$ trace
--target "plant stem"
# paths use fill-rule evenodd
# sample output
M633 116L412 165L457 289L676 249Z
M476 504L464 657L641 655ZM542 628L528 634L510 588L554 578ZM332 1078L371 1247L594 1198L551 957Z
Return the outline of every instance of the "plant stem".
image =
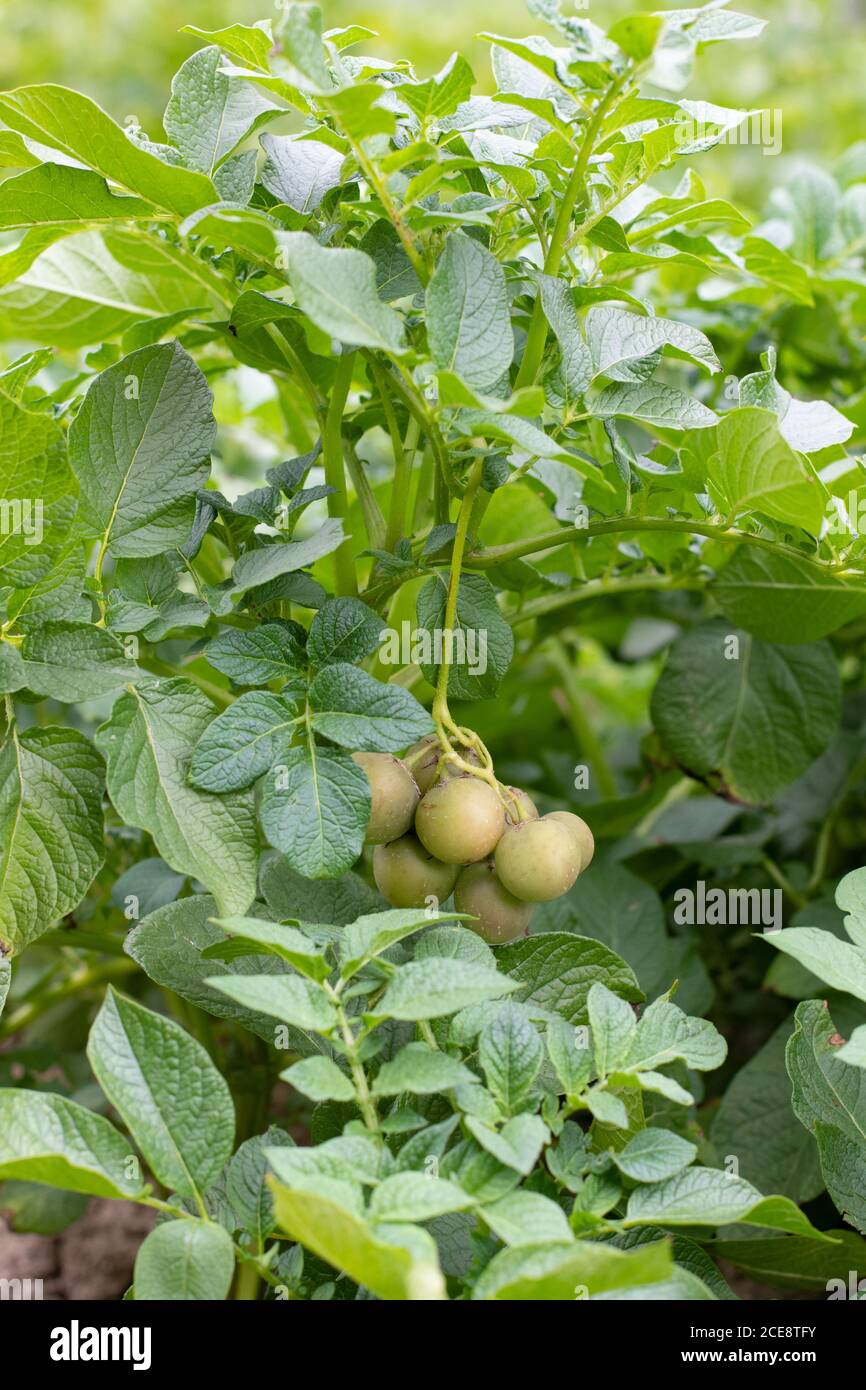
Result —
M379 1121L375 1102L371 1095L363 1066L358 1057L358 1046L350 1025L348 1017L336 991L332 988L326 986L337 1013L338 1023L349 1063L358 1099L358 1105L367 1128L374 1133L379 1133Z
M596 107L587 127L574 168L565 189L544 263L544 274L554 277L558 274L564 255L572 218L579 195L583 190L586 171L595 141L605 117L629 75L627 70L612 83ZM539 290L534 307L521 365L515 383L516 388L529 385L535 381L543 357L547 335L547 325Z
M466 560L467 568L482 570L532 554L564 545L578 543L593 536L631 532L655 532L700 535L727 543L737 544L742 542L754 544L778 553L783 553L802 561L809 558L801 551L777 541L751 533L736 530L723 524L663 518L646 518L623 516L572 528L562 527L521 540L468 553Z
M173 679L186 679L196 686L216 704L222 709L228 708L234 701L232 694L209 680L183 668L176 668L154 656L140 656L138 663L142 668L154 674Z
M791 901L798 910L807 905L808 898L793 885L778 864L767 855L763 855L761 861L765 870L782 891Z
M244 1261L238 1264L236 1275L234 1294L234 1301L258 1301L261 1284L261 1277L256 1264L251 1261Z
M323 460L326 483L335 490L327 497L329 516L345 521L348 515L348 506L342 438L342 419L351 384L355 355L350 351L339 358L326 417L323 436ZM357 595L357 586L351 540L348 536L334 553L338 595Z
M507 616L507 620L513 627L570 606L605 596L652 590L662 592L689 590L701 591L705 586L705 581L699 578L687 579L654 574L637 574L587 581L577 588L543 595L522 605L518 610Z
M373 492L362 463L352 442L346 438L343 443L346 467L361 508L368 540L373 547L382 549L385 545L386 522L378 502Z
M480 485L483 469L483 458L478 457L472 467L461 504L451 558L449 586L443 628L443 660L440 664L432 710L433 720L440 726L450 719L447 696L450 666L445 656L453 641L452 635L456 619L460 579L469 523L474 499Z

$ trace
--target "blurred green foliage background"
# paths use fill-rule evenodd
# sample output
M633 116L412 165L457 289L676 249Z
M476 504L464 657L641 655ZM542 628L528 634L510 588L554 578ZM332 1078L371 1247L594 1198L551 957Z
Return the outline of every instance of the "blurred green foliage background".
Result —
M3 41L0 45L0 82L3 88L48 80L79 88L94 97L119 121L132 114L157 138L171 75L198 45L195 39L178 31L189 22L211 30L231 21L251 22L274 12L264 0L39 0L1 0ZM866 50L866 0L731 0L731 7L764 17L769 25L760 39L709 50L701 57L688 94L730 105L783 110L783 161L806 155L830 163L855 141L866 138L866 83L862 80ZM356 21L376 30L380 37L368 49L382 57L409 57L423 74L438 68L456 47L466 54L483 89L489 82L489 46L473 37L480 29L513 34L544 32L544 26L530 15L521 0L321 0L326 28ZM761 203L763 188L780 178L779 160L766 158L757 148L718 150L713 155L713 187ZM660 9L662 0L563 0L563 11L580 13L605 28L624 13Z

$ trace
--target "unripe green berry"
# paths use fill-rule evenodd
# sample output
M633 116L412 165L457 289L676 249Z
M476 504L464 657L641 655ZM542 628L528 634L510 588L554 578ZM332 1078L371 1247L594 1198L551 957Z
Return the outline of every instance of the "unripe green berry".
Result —
M370 752L357 752L352 755L353 759L366 773L371 788L372 808L364 843L374 845L386 843L403 835L411 826L420 795L414 779L406 766L398 759L389 754Z
M485 858L495 847L505 827L505 815L501 799L489 783L469 774L439 780L422 798L415 815L415 827L418 837L431 854L447 863L466 864Z

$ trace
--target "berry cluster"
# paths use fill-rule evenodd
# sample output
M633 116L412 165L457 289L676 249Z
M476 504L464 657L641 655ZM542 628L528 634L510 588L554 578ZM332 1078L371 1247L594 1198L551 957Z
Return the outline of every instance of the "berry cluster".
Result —
M541 817L527 792L498 782L486 758L469 745L456 756L451 748L444 749L437 734L430 734L400 759L388 754L360 752L352 755L369 777L373 805L365 843L374 846L373 871L378 889L394 908L424 907L432 897L442 904L453 892L455 909L476 919L471 925L488 943L505 943L527 932L535 904L552 900L566 893L593 858L594 842L590 829L578 815L557 810Z

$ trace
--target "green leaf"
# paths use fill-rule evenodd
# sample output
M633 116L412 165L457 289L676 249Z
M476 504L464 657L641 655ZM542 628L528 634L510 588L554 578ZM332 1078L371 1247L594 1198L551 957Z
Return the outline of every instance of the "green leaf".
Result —
M637 1023L634 1012L629 1003L622 999L600 982L591 985L587 998L587 1009L591 1032L595 1068L599 1077L603 1078L610 1072L618 1070L629 1053L636 1033Z
M409 691L400 686L383 683L348 663L337 663L326 667L315 676L309 688L309 705L312 712L311 726L319 734L345 748L378 752L392 752L404 748L433 731L434 725L428 712Z
M504 271L494 256L474 238L455 232L448 238L426 292L427 327L432 359L439 368L452 370L470 386L483 391L495 387L506 376L513 357L514 343Z
M238 685L266 685L272 680L291 680L302 671L306 660L303 649L289 628L275 622L267 622L252 630L230 629L220 635L208 644L205 654L209 663Z
M321 950L310 937L292 926L248 917L213 918L218 927L236 941L253 946L252 954L271 954L284 960L300 973L315 981L322 981L329 975L331 967ZM235 960L240 953L231 952L231 959Z
M281 1079L309 1098L317 1102L332 1100L343 1102L350 1102L356 1099L355 1089L350 1078L330 1059L325 1057L314 1057L301 1060L281 1073Z
M656 380L637 383L614 383L606 386L588 401L588 409L594 417L602 419L629 418L648 425L676 430L706 429L717 424L717 415L700 402L679 389Z
M448 1181L420 1173L406 1171L389 1176L373 1191L368 1212L370 1219L379 1222L426 1221L448 1212L464 1210L473 1204L473 1199L460 1188Z
M496 694L512 660L514 648L513 631L498 608L495 590L486 576L462 574L460 578L454 627L450 653L452 659L449 673L448 694L450 698L472 700L492 698ZM429 580L418 594L417 607L418 626L429 638L430 659L420 663L425 678L434 686L441 660L449 655L445 615L448 589L447 574L441 572Z
M556 1202L540 1193L521 1190L509 1194L492 1203L484 1204L483 1215L484 1223L508 1246L535 1245L544 1242L560 1244L570 1240L571 1234L567 1218Z
M425 81L401 83L397 91L398 100L404 103L422 125L431 120L438 120L453 113L463 102L469 99L475 78L471 68L463 57L454 53L439 72Z
M471 1293L474 1300L523 1301L575 1301L575 1290L585 1289L590 1297L629 1287L639 1288L667 1279L673 1270L669 1243L657 1241L626 1253L606 1244L584 1241L559 1243L547 1242L535 1246L523 1245L499 1252L484 1269Z
M606 1128L625 1130L629 1129L629 1116L625 1104L620 1098L609 1092L596 1089L587 1092L586 1103L588 1108L596 1121Z
M213 708L203 694L185 680L146 681L116 702L110 718L97 732L97 745L106 757L108 790L115 807L126 822L150 833L160 855L171 867L200 880L216 896L223 914L243 913L252 901L256 890L257 842L251 794L235 793L222 797L197 791L187 783L187 769L193 749L213 717Z
M266 691L249 691L241 696L207 726L192 753L189 776L194 785L206 791L222 793L240 790L249 786L288 753L299 719L296 705Z
M721 369L721 364L708 338L699 330L689 325L650 315L638 315L610 305L591 308L586 318L586 340L592 355L595 375L603 375L613 380L627 382L639 381L653 372L656 355L665 347L706 368L711 374Z
M682 1061L690 1070L701 1071L713 1070L721 1065L727 1054L727 1046L724 1039L711 1022L703 1019L690 1017L668 1000L661 998L648 1005L639 1019L628 1050L623 1059L619 1070L624 1072L649 1071L676 1061Z
M201 306L216 306L226 295L220 280L204 263L161 237L142 237L141 232L94 228L63 237L56 245L39 246L35 259L29 254L9 278L0 265L0 283L17 276L17 283L0 292L0 322L6 334L71 349L107 340L144 321L165 325L173 315L201 311ZM32 236L56 240L56 232L39 228Z
M866 1276L866 1243L851 1231L835 1230L827 1233L835 1239L836 1244L801 1236L777 1236L715 1241L712 1246L713 1254L720 1259L729 1260L743 1273L759 1282L797 1290L818 1290L830 1297L831 1280L839 1281L847 1298L851 1272L856 1283Z
M593 367L591 352L584 340L570 287L560 280L543 274L539 279L539 290L545 315L553 331L560 349L560 380L564 389L564 402L569 406L583 395L592 379Z
M838 725L840 710L840 685L837 663L829 645L777 646L762 642L717 619L687 632L674 643L652 697L651 711L656 727L671 753L689 773L709 780L710 785L745 802L767 802L797 777L824 751Z
M57 1094L13 1089L0 1091L0 1178L19 1178L89 1195L122 1199L135 1199L143 1196L146 1190L140 1179L138 1162L130 1152L129 1141L105 1118Z
M11 960L7 957L0 954L0 1016L2 1016L11 983Z
M9 731L0 755L0 940L5 948L18 952L42 934L54 921L77 908L104 861L102 798L104 786L104 762L86 738L75 730L51 726Z
M796 960L820 979L832 987L851 994L866 1003L866 951L818 928L804 926L780 932L766 933L763 939L780 951Z
M297 3L293 0L284 7L275 36L282 47L284 54L303 77L317 88L326 92L332 85L330 71L325 60L325 53L322 37L322 12L318 5L306 3Z
M786 1062L792 1085L792 1103L796 1115L809 1132L814 1134L817 1122L836 1128L857 1145L866 1146L866 1073L840 1059L841 1043L828 1009L819 1000L808 1000L799 1005L795 1013L796 1025L787 1047Z
M139 349L103 372L93 383L69 431L70 462L81 487L82 505L78 518L111 554L118 555L155 555L165 551L164 525L177 523L177 503L187 504L182 513L181 539L185 539L193 522L193 492L206 481L216 431L210 390L200 370L177 342Z
M326 194L341 183L341 172L345 157L342 151L326 143L301 136L280 136L264 135L260 141L267 157L261 172L261 182L278 201L304 216L317 210Z
M240 1004L246 1009L272 1017L301 1029L327 1033L335 1026L337 1019L336 1011L319 985L311 981L290 975L261 975L216 975L205 980L206 984Z
M656 1183L672 1177L691 1164L697 1153L697 1146L683 1139L679 1135L663 1129L648 1127L635 1134L621 1151L613 1153L613 1161L624 1175L636 1182L647 1183Z
M764 1197L747 1181L720 1170L693 1166L663 1182L640 1187L630 1194L625 1221L626 1226L646 1224L715 1226L742 1223L820 1237L802 1212L789 1199L781 1197Z
M560 1014L568 1023L574 1025L588 1023L587 999L592 985L597 982L605 984L631 1002L641 1002L643 995L631 970L616 954L598 942L569 933L554 932L530 937L501 948L497 953L498 966L526 988L521 997L522 1003L538 1005L551 1012Z
M377 289L375 264L365 253L352 249L321 247L309 233L280 233L278 240L299 308L324 332L350 346L377 348L396 355L405 352L403 323L399 315L380 300Z
M376 1009L379 1016L413 1021L430 1019L455 1013L469 1005L500 997L519 989L519 984L489 967L452 959L432 957L424 960L408 962L397 969Z
M298 541L280 541L249 550L236 561L232 572L233 585L230 591L228 606L218 611L230 611L232 600L251 590L303 569L338 548L344 539L342 521L338 518L329 518L310 536Z
M37 226L63 228L82 223L90 224L111 223L117 219L143 221L153 220L156 210L153 205L134 197L120 197L111 193L105 180L90 170L50 163L43 164L4 181L0 187L0 227L7 229Z
M561 1018L556 1018L548 1023L546 1030L546 1044L553 1065L566 1096L577 1096L589 1082L592 1072L592 1052L587 1048L578 1046L574 1027Z
M203 954L212 947L225 945L225 934L211 922L217 905L209 895L197 894L157 909L132 929L125 940L124 949L156 984L173 991L211 1015L236 1021L269 1043L274 1043L275 1029L272 1019L256 1009L250 1009L228 998L206 982L220 973L237 977L241 973L256 975L269 971L277 977L288 974L288 966L270 954L236 958L229 964ZM317 1050L311 1038L299 1033L291 1044L302 1052Z
M274 1231L273 1205L270 1191L264 1181L268 1165L266 1150L280 1146L291 1147L293 1142L284 1131L273 1125L264 1133L242 1143L227 1166L225 1178L225 1191L238 1225L254 1239L257 1249L262 1250L266 1237Z
M87 1055L99 1084L128 1127L157 1179L167 1188L187 1197L203 1196L232 1154L235 1129L234 1107L228 1086L203 1047L176 1023L109 989L89 1035Z
M285 1233L380 1298L388 1300L407 1300L444 1299L445 1289L432 1237L420 1243L416 1237L427 1235L410 1226L384 1227L379 1233L361 1217L327 1196L307 1190L293 1190L271 1179L277 1221Z
M352 921L341 937L339 949L342 979L350 979L368 962L399 941L438 922L453 922L458 915L432 913L424 909L391 909L386 911L367 913Z
M478 1058L489 1088L507 1114L514 1114L531 1091L543 1061L543 1048L538 1032L519 1009L511 1007L507 1001L480 1034Z
M828 1192L846 1222L854 1227L862 1234L866 1234L866 1146L856 1142L836 1127L818 1122L815 1127L822 1172Z
M816 536L820 532L827 500L826 489L804 459L793 450L780 433L778 418L773 412L753 407L731 410L722 419L717 429L718 452L711 457L707 482L709 491L720 510L732 516L756 510L789 525L800 526Z
M189 1219L180 1219L166 1222L152 1230L139 1248L134 1269L135 1301L202 1301L223 1300L227 1298L235 1268L235 1256L231 1238L223 1228L215 1223Z
M337 877L352 865L361 853L371 806L370 785L364 770L345 753L317 746L310 740L306 745L289 750L284 760L262 784L259 814L262 827L271 845L283 853L293 869L311 879Z
M47 414L30 410L0 389L0 475L3 479L3 498L10 506L13 520L15 501L21 502L21 525L17 528L6 525L0 533L0 564L7 565L34 547L24 528L26 505L32 526L38 519L33 510L33 500L41 499L44 511L71 491L71 478L66 462L66 446L62 427Z
M797 1202L809 1201L820 1194L822 1182L815 1146L809 1133L798 1120L791 1107L791 1084L785 1068L786 1047L794 1022L786 1019L766 1043L737 1073L729 1084L713 1119L710 1138L721 1161L734 1154L739 1162L739 1173L761 1191L773 1189Z
M98 105L85 96L57 85L46 84L39 86L25 86L0 94L0 115L7 126L84 164L105 178L180 216L186 216L200 207L218 200L211 181L199 173L163 162L154 155L134 144Z
M167 137L180 152L186 166L210 176L237 147L248 136L265 121L281 113L284 108L262 96L253 84L228 77L221 69L225 61L218 45L212 45L198 51L189 57L172 80L171 93L163 121Z
M543 1147L550 1137L548 1129L539 1116L525 1113L509 1119L499 1131L494 1131L473 1115L466 1115L465 1120L466 1127L484 1150L506 1166L528 1176L534 1168Z
M91 625L65 622L49 622L25 636L21 649L26 685L35 692L63 703L73 703L97 698L143 678L144 674L127 655L123 644L109 632Z
M269 56L273 45L267 21L262 21L254 25L232 24L214 31L205 30L193 25L184 25L180 31L216 45L220 48L254 67L267 69Z
M809 560L743 544L735 550L731 559L721 569L711 585L711 591L725 614L735 623L763 640L795 644L816 641L861 616L866 610L866 583L860 578L847 578Z
M339 663L356 663L377 651L386 625L376 612L360 600L348 597L328 599L316 614L311 624L307 646L307 656L315 666L324 666Z
M405 1093L420 1095L442 1093L456 1086L474 1083L476 1079L473 1073L458 1060L441 1051L432 1049L424 1042L407 1043L392 1060L384 1062L380 1068L372 1089L375 1096L390 1096Z

